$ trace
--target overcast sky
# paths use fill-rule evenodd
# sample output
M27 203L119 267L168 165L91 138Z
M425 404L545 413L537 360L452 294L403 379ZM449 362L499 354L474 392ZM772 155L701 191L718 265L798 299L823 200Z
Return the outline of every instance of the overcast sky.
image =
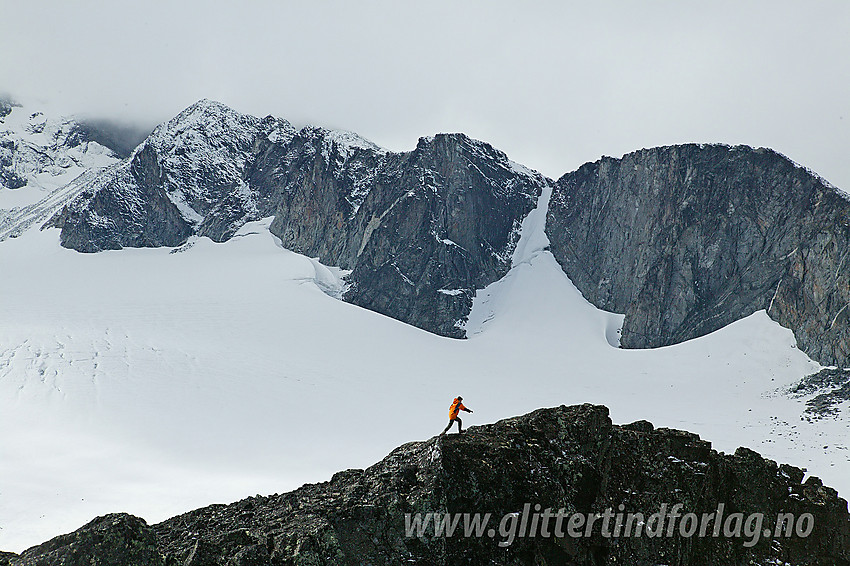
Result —
M390 150L412 150L419 136L459 130L501 148L513 159L555 178L603 155L618 156L638 148L686 142L726 142L772 147L850 191L850 1L645 0L520 2L406 1L370 2L212 2L93 2L0 0L0 88L25 102L49 105L54 110L151 124L167 119L199 98L213 98L249 114L282 116L297 125L313 124L355 131Z

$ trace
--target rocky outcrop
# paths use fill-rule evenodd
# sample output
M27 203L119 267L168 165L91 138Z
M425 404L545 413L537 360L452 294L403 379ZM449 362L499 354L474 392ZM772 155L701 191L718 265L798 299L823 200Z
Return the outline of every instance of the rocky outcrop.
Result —
M164 566L164 562L158 548L153 530L140 518L125 514L115 514L97 518L75 532L57 537L45 543L27 550L19 556L9 556L9 566L45 566L49 565L76 566Z
M248 116L206 99L156 129L127 161L78 187L79 195L48 224L61 227L61 245L86 252L125 247L180 246L193 234L226 241L246 222L274 216L270 229L285 247L351 271L343 299L444 336L460 337L476 291L502 277L508 270L519 227L548 180L509 161L501 151L457 133L423 138L412 152L391 153L354 134L311 127L297 130L284 120ZM553 254L584 296L598 307L626 314L620 345L631 349L662 346L702 336L763 308L779 323L793 330L802 349L824 364L850 364L850 270L846 269L850 240L850 205L837 190L772 150L714 145L685 145L637 151L620 159L603 158L559 179L553 192L546 227Z
M625 314L621 345L627 348L656 347L675 343L706 334L763 308L777 322L793 330L800 346L813 358L830 365L850 363L850 272L846 267L850 248L850 204L843 195L814 175L772 150L716 145L684 145L637 151L619 159L603 158L559 179L553 192L546 229L554 256L585 297L598 307Z
M270 117L260 119L241 114L213 101L201 101L154 131L125 164L95 179L50 224L61 227L61 245L85 252L132 247L179 246L194 234L226 241L246 222L274 215L270 229L288 248L351 271L345 300L445 336L463 337L461 324L470 311L474 292L506 274L521 221L534 206L546 179L509 161L503 152L459 134L422 138L414 152L390 153L355 134L312 127L295 130L289 123Z
M612 425L606 407L586 405L546 409L453 435L403 445L370 469L339 472L329 482L305 486L288 494L250 498L231 505L215 505L176 517L151 527L126 515L104 517L69 535L62 536L11 559L11 564L175 564L196 565L431 564L508 565L557 564L671 564L707 566L737 564L850 565L850 519L847 502L813 476L803 482L803 470L778 464L742 447L732 455L718 453L693 433L657 428L645 421L623 426ZM480 536L464 536L462 514L454 536L435 535L433 519L421 532L408 530L415 514L492 513ZM600 516L588 527L542 518L547 508L565 515ZM691 518L670 519L674 509L684 517L690 513L707 524L701 537L689 527ZM792 532L775 529L779 513L793 513ZM616 513L636 513L625 537L626 522L616 527ZM722 503L719 534L715 536L713 522ZM763 514L763 522L755 528L755 513ZM663 522L651 518L654 513L665 513Z
M806 402L805 418L809 420L838 416L841 404L850 401L850 369L826 368L814 374L805 377L798 383L789 389L788 393L795 397L810 397Z
M521 221L534 207L546 180L541 176L512 164L498 149L460 134L421 138L416 149L384 168L354 219L356 229L357 259L349 279L351 287L344 297L349 301L410 323L445 336L463 337L461 324L469 314L476 291L504 276L511 267L511 256L518 240Z
M4 99L5 98L0 98L0 118L4 118L10 114L13 108L14 104L12 101Z
M402 154L383 154L365 147L344 154L333 144L329 159L316 153L320 165L300 168L308 173L285 191L271 229L288 248L352 270L345 300L445 336L462 337L464 333L460 325L470 311L475 291L500 278L507 272L521 221L533 207L546 179L513 165L502 152L461 134L443 135L421 139L415 151ZM327 160L339 163L336 167L327 167Z
M78 122L71 118L53 117L25 108L18 104L0 100L0 241L21 235L32 227L42 225L78 195L86 181L95 177L102 170L119 162L118 157L108 148L96 142Z

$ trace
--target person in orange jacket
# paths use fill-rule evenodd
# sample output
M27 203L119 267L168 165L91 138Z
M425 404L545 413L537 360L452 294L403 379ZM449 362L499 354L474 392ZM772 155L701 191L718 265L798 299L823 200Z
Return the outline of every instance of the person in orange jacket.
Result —
M449 430L454 422L457 422L458 426L458 433L462 433L462 420L458 417L459 411L463 410L470 413L474 412L462 404L463 397L459 396L454 399L449 411L449 422L445 429L439 434L444 435Z

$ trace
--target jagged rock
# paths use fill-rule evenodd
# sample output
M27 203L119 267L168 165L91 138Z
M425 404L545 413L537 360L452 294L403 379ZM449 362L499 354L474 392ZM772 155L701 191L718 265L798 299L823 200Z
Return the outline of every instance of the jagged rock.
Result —
M164 560L157 548L156 538L150 527L140 518L125 514L113 514L97 518L75 532L57 537L45 543L29 549L18 556L10 556L9 563L13 566L164 566Z
M63 246L86 252L134 247L179 246L192 234L206 235L217 241L227 239L242 224L233 222L234 217L243 222L258 219L250 191L246 189L243 177L250 150L258 135L278 125L239 113L221 104L204 100L190 107L168 122L157 127L154 131L123 165L96 178L51 224L62 227L60 241Z
M49 225L62 227L61 244L85 252L129 246L180 246L193 234L226 241L246 222L274 215L270 229L286 247L351 271L343 299L441 335L460 337L476 291L506 274L519 227L548 180L510 162L502 152L460 134L423 138L413 152L389 153L354 134L309 127L297 131L283 119L249 117L212 101L200 101L154 131L125 165L99 175ZM704 335L761 309L794 332L801 347L812 357L826 364L847 364L850 352L850 271L844 268L850 248L850 204L832 187L773 151L743 147L685 145L638 151L619 159L603 158L561 178L554 189L546 224L553 254L585 297L600 308L626 313L620 345L626 348L663 346Z
M839 414L839 405L850 400L850 370L837 368L825 368L814 374L807 376L789 390L790 394L798 397L803 396L810 396L806 403L807 407L805 412L808 417L816 419L828 416L833 416Z
M627 348L659 347L703 335L764 308L774 320L793 330L801 348L823 364L850 364L850 270L845 268L850 249L850 202L833 187L774 151L741 146L683 145L637 151L619 159L603 158L559 179L552 195L546 229L554 256L585 297L600 308L626 314L620 344Z
M118 158L112 151L93 140L74 119L49 117L40 112L32 112L18 104L0 101L0 170L0 241L18 236L33 226L43 224L79 194L83 180L96 176L100 170L118 162Z
M505 275L511 266L511 256L517 241L522 220L534 207L545 181L543 177L515 167L498 149L460 134L453 134L421 139L416 149L403 157L398 167L389 165L379 178L380 188L367 196L355 220L361 240L356 264L350 277L351 287L344 297L349 301L445 336L463 337L464 332L460 325L470 312L475 292Z
M260 149L260 154L248 180L249 184L259 188L275 217L270 227L271 232L280 238L283 246L312 257L317 257L327 264L353 270L356 263L362 233L358 234L354 219L368 193L374 189L375 179L388 157L388 152L354 134L307 126L292 137L271 140Z
M604 564L725 566L731 564L850 565L850 519L847 502L813 476L803 481L803 470L768 460L742 447L732 455L717 453L694 433L654 427L644 420L627 426L613 426L604 406L583 405L539 410L526 415L471 429L461 435L442 436L401 446L369 469L340 472L328 482L310 485L282 495L252 497L230 505L215 505L181 515L151 527L156 536L156 548L166 564L327 565L465 564L474 565ZM647 537L643 527L657 532L650 515L682 503L681 514L713 513L724 503L721 524L736 525L734 514L765 514L762 526L739 536L712 536L714 523L706 523L706 536L681 536L681 523L674 523L674 536ZM406 513L492 513L489 525L496 528L495 536L464 537L462 521L454 537L434 536L433 528L408 537ZM568 536L554 537L555 523L551 518L543 537L542 516L532 517L550 507L570 514L643 513L642 536L615 536L615 515L604 528L604 517L571 538L565 521L561 528ZM86 558L85 549L106 555L111 551L105 542L95 549L82 543L91 540L91 525L22 554L30 563L13 558L12 565L29 564L60 549L80 549L79 559ZM814 528L808 536L766 536L761 528L773 530L778 513L812 514ZM145 525L137 519L132 529L111 529L125 534L105 540L123 550L131 546L152 552ZM499 531L499 522L506 516L504 533L510 533L511 513L527 516L525 537L517 527L511 545ZM161 563L149 553L146 561L127 559L125 566ZM671 523L668 518L660 529L665 533Z
M0 98L0 118L4 118L10 114L14 105L11 101Z

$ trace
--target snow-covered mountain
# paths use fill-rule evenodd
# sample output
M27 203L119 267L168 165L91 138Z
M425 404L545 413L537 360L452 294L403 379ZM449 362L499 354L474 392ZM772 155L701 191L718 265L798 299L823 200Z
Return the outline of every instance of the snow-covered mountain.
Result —
M84 182L82 175L93 179L100 170L119 163L120 159L114 151L92 140L90 132L75 119L64 117L51 117L42 112L8 101L0 101L0 241L20 234L31 226L42 223L76 196Z
M128 160L100 173L92 172L64 188L71 201L56 218L64 241L114 241L125 248L85 254L60 246L60 232L34 223L0 245L0 485L0 549L15 551L73 529L96 515L121 509L154 521L203 504L236 500L249 493L281 492L350 467L366 467L398 444L436 434L443 427L448 403L460 392L476 412L467 424L483 423L553 405L592 402L609 405L614 423L648 419L659 425L692 430L727 453L743 444L779 461L803 466L847 496L850 458L846 441L847 402L838 395L828 415L807 413L807 402L843 386L845 376L799 388L801 378L824 369L798 348L794 335L759 310L712 333L662 348L625 350L618 347L624 316L597 309L584 298L551 252L546 220L553 191L549 181L512 163L498 150L458 134L423 138L414 151L393 155L355 136L316 128L297 130L281 119L247 117L205 101L157 129ZM446 338L379 314L375 304L408 305L405 289L467 299L465 341ZM350 292L352 281L374 291L368 310L336 298ZM439 313L454 324L460 311Z
M843 193L776 152L742 146L686 145L638 151L619 160L607 158L563 176L557 183L514 163L491 145L455 133L422 138L413 152L390 153L353 134L308 127L298 131L284 120L243 115L217 102L202 100L158 128L121 167L97 175L51 222L61 228L61 245L86 252L125 247L180 246L193 234L224 242L245 223L273 215L272 231L287 248L350 271L343 299L444 336L462 337L475 293L506 274L520 223L544 187L555 187L547 231L556 259L581 290L597 306L626 314L622 339L623 347L655 347L701 336L762 309L786 328L791 328L804 351L824 364L844 366L850 358L850 275L843 267L850 252L850 202Z
M274 216L270 229L287 248L318 258L321 262L351 271L343 299L441 335L460 337L476 291L506 274L519 225L548 181L540 175L516 165L490 145L456 133L421 139L413 152L390 153L354 134L307 126L298 132L284 120L243 115L217 102L201 100L155 130L122 166L99 175L51 222L61 228L61 245L85 252L126 247L181 246L192 236L207 236L216 241L225 241L247 222Z

